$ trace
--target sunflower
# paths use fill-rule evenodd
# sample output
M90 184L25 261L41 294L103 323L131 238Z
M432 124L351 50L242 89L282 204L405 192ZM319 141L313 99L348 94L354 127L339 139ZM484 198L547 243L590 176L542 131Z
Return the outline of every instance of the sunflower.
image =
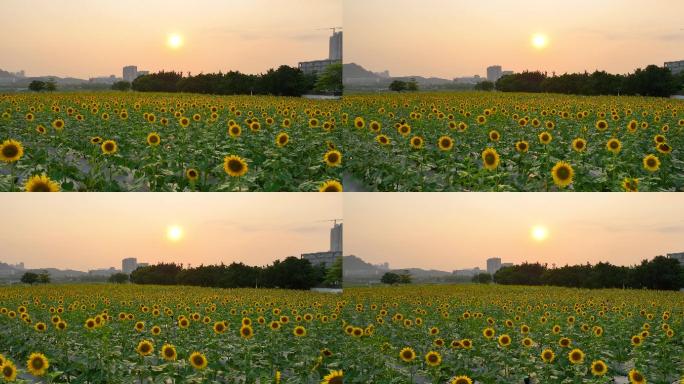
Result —
M655 155L649 154L643 158L643 167L647 170L651 172L655 172L659 169L660 165L660 160Z
M401 136L406 137L411 133L411 128L409 125L405 124L401 124L397 129L398 132Z
M375 140L381 145L389 145L391 142L390 138L387 136L383 134L379 134L381 135L377 135Z
M97 136L93 137L91 137L90 142L92 144L98 145L102 143L103 139L101 137Z
M254 333L254 332L251 326L247 325L243 325L240 329L240 336L245 339L249 339L253 337Z
M424 139L420 136L413 136L410 140L410 146L415 149L419 149L423 148L424 144Z
M468 339L464 339L460 341L461 346L465 349L471 349L473 344L472 345L472 340Z
M216 334L220 334L224 333L227 327L226 328L226 323L222 321L217 321L213 326L213 330Z
M147 340L141 340L138 344L136 348L136 352L140 355L143 356L147 356L153 353L154 349L153 343Z
M534 342L531 338L527 337L525 337L522 341L523 346L527 347L531 347L534 343Z
M488 136L491 141L499 141L501 137L500 133L496 130L493 130L489 132Z
M45 323L41 322L37 322L34 327L35 330L39 332L43 332L46 331L47 327Z
M108 155L116 153L118 149L117 144L114 140L105 140L101 145L101 149L103 153L103 154Z
M51 180L47 175L43 174L41 175L35 175L30 177L26 182L24 186L25 191L30 192L60 192L60 186L56 181Z
M640 346L643 342L643 340L641 336L637 335L633 336L632 336L630 340L632 346Z
M449 382L449 384L473 384L473 382L471 378L467 376L463 375L459 376L457 376L452 378Z
M577 152L583 152L586 150L587 142L585 139L581 138L577 138L573 140L572 145L573 150Z
M566 187L572 183L574 175L574 171L572 167L569 163L563 161L559 161L552 169L551 173L553 178L554 184L561 188Z
M43 125L38 125L36 128L36 132L38 132L40 134L45 134L47 130L46 129Z
M186 117L181 117L179 120L179 125L180 123L181 127L186 128L189 126L190 122L190 120Z
M521 141L516 142L515 147L516 151L521 152L519 153L524 153L528 152L529 148L529 143L526 141L523 140Z
M31 353L27 361L27 369L32 375L37 376L43 376L49 367L49 362L47 358L41 353Z
M205 368L208 364L208 362L204 354L201 353L196 351L191 354L188 360L189 360L190 364L196 369L200 370Z
M174 346L170 344L164 344L161 349L161 355L164 360L169 361L173 361L177 359L177 352Z
M188 180L192 182L196 181L199 177L199 171L193 168L190 168L186 170L185 174Z
M506 347L510 345L511 343L511 338L510 336L506 334L503 334L498 337L498 344L503 347Z
M150 132L147 137L147 141L148 145L153 146L157 146L159 145L161 140L159 134L156 132Z
M153 326L150 330L152 334L156 336L160 334L161 332L161 328L157 325Z
M323 381L322 379L321 384L343 384L343 371L341 370L332 370L328 375L324 376Z
M570 339L566 337L561 337L558 342L559 346L564 347L562 348L567 348L571 345L571 341Z
M330 167L337 167L341 165L342 161L342 153L336 150L331 150L327 152L326 152L323 157L324 162Z
M17 161L23 156L24 152L21 142L10 139L3 142L0 146L0 161L3 161L7 163L12 163Z
M544 349L541 353L541 355L540 355L543 361L547 363L551 363L555 358L555 356L554 352L550 349Z
M638 190L639 179L637 178L624 178L622 182L622 186L625 191L628 192L637 192Z
M441 364L442 360L441 354L439 352L433 351L429 351L425 356L425 360L428 365L433 367L438 366Z
M628 377L631 384L644 384L647 382L645 377L636 369L629 370Z
M319 188L319 192L341 192L343 191L343 187L341 183L339 181L335 180L326 180Z
M240 136L242 132L242 128L238 125L236 124L232 125L228 128L228 133L230 136L231 137L235 138Z
M594 376L602 376L606 374L608 370L608 369L607 365L601 360L597 360L592 362L591 367L591 371Z
M363 129L365 126L365 121L363 117L356 117L354 120L354 126L359 129Z
M2 377L5 381L10 382L15 381L17 374L17 370L15 366L12 362L8 360L4 360L4 361L0 366L0 370L2 374Z
M672 152L672 147L668 144L664 142L657 144L656 148L658 152L662 153L663 154L668 154Z
M569 361L573 364L578 364L583 362L585 356L584 352L579 349L575 348L568 353L568 357Z
M598 120L595 124L596 129L600 130L598 131L603 131L608 128L608 122L605 120Z
M488 148L483 151L481 155L485 169L490 170L495 170L498 166L500 162L500 158L497 152L494 148Z
M283 147L289 143L289 135L283 131L276 136L275 142L278 147Z
M438 145L439 149L443 151L447 151L451 150L454 144L454 142L452 138L448 136L443 136L438 139Z
M60 131L64 128L65 124L64 120L60 119L57 119L53 121L51 125L55 130Z
M305 328L302 326L296 326L293 330L293 335L299 337L301 337L306 336L307 332Z
M310 128L313 128L318 127L320 123L318 119L314 118L310 118L308 124Z
M482 333L484 337L488 339L492 339L495 335L495 331L493 328L489 327L488 327L484 329Z
M552 140L552 135L548 132L541 132L538 137L541 143L545 145L549 144Z
M407 362L407 363L412 361L415 359L416 355L415 351L411 348L409 347L405 347L400 351L399 355L402 361Z
M248 171L248 165L245 160L238 156L234 155L229 155L224 158L224 162L223 167L224 171L231 177L240 177L245 175Z
M621 151L622 147L622 144L618 139L614 138L610 138L606 144L606 149L611 152L615 154L617 154Z

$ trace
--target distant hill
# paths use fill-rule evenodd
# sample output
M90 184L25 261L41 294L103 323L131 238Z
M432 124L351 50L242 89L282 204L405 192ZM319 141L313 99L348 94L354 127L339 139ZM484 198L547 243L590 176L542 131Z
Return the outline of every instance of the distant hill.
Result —
M428 270L420 268L412 268L390 269L383 268L369 263L354 255L343 257L343 278L346 283L379 283L382 277L386 272L403 273L408 272L412 277L415 282L447 282L456 279L451 272L436 270Z
M421 90L453 89L457 90L472 89L472 85L457 84L451 79L447 79L436 77L426 77L417 75L411 76L403 76L393 77L389 76L387 72L381 73L376 73L366 69L357 63L343 64L343 82L347 90L356 91L383 91L387 90L392 81L398 80L403 81L408 81L415 80Z

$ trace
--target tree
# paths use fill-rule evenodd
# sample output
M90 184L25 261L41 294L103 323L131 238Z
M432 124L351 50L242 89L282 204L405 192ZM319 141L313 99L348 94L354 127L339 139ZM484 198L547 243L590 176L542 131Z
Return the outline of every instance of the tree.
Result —
M25 272L21 278L20 282L27 284L31 284L31 285L37 282L38 282L38 274L30 272Z
M406 90L409 91L413 92L418 91L418 85L415 79L412 78L411 80L406 83Z
M41 272L43 273L38 274L38 280L37 282L42 284L46 284L50 283L50 277L48 272L46 271Z
M46 83L42 81L36 80L30 82L28 89L32 91L39 92L45 90L46 86Z
M473 276L472 281L473 282L483 284L487 284L491 283L492 279L492 276L488 273L480 273L478 274Z
M399 80L395 80L390 84L389 89L392 91L399 92L403 91L407 89L407 83L403 81Z
M400 278L398 274L390 272L387 272L382 276L381 281L384 285L385 284L393 285L398 283Z
M325 277L325 283L332 286L339 286L342 281L343 265L342 257L339 257L327 271Z
M481 82L476 84L474 87L475 90L488 91L492 91L494 88L494 83L489 81L483 81Z
M129 275L124 273L115 273L109 277L108 282L112 283L121 284L122 284L129 281Z
M397 283L404 284L409 284L412 282L412 278L409 272L407 271L401 271L403 272L399 273L399 282Z
M45 83L45 90L49 92L52 92L57 90L57 86L55 81L52 78Z
M131 89L131 83L127 81L118 81L113 84L112 83L111 89L114 90L123 91L127 91Z
M315 84L315 91L322 92L338 94L342 92L343 88L342 75L342 64L332 64L327 67L318 77Z

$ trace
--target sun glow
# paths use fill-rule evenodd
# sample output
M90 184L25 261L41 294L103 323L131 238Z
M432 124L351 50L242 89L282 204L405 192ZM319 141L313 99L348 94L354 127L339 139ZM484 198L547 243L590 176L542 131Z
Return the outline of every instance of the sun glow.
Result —
M534 226L531 230L531 235L533 239L540 242L545 240L548 236L548 229L542 226Z
M546 35L542 34L536 34L532 36L532 44L535 48L539 49L543 49L544 48L548 45L549 41L548 37Z
M175 242L180 240L183 236L183 229L180 227L175 225L173 226L168 227L167 232L167 237L170 241L174 241Z
M183 44L183 39L181 35L177 34L172 34L168 36L167 44L168 46L173 49L177 49L181 47Z

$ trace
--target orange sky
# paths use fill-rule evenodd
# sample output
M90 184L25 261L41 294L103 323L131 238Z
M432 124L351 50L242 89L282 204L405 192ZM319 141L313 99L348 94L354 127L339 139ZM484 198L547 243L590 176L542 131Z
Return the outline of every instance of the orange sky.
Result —
M252 265L266 265L277 259L306 252L325 251L329 250L329 229L333 224L319 220L342 218L342 196L337 194L299 193L177 193L102 193L41 195L16 193L0 194L3 219L0 223L0 261L10 263L25 262L27 268L53 267L84 270L96 268L121 267L121 258L137 257L139 262L170 262L200 264L240 261ZM180 225L184 231L184 238L177 242L170 242L165 235L169 225Z
M114 74L120 77L124 65L137 65L140 70L180 70L191 73L237 70L247 73L259 73L282 64L296 66L299 61L327 58L330 31L316 29L342 26L342 0L143 0L1 0L0 8L0 69L12 71L26 70L28 76L50 75L86 78ZM184 48L174 51L166 46L167 36L172 33L179 33L185 38Z
M684 60L684 0L517 0L344 0L345 41L345 62L355 62L373 71L389 70L391 75L426 75L450 78L461 76L485 75L486 66L498 64L507 69L518 71L539 69L561 73L600 69L616 73L626 73L649 64L663 65L665 61ZM545 50L535 50L529 42L534 33L545 33L551 42Z
M499 257L505 262L519 263L527 261L561 265L605 261L620 265L630 265L661 254L684 251L684 194L670 193L643 193L631 194L609 193L346 193L344 201L345 219L345 254L354 254L371 263L389 262L391 268L421 267L448 270L478 267L485 269L486 258ZM549 237L543 242L534 241L529 233L534 225L541 225L549 229Z

